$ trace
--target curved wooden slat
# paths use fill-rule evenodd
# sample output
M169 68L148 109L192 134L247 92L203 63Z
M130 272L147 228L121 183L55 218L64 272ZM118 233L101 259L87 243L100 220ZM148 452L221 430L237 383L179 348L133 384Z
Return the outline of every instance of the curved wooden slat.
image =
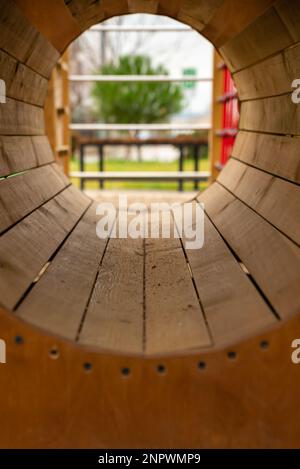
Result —
M13 99L7 97L6 103L0 106L0 135L10 135L14 136L29 135L42 135L45 133L44 124L44 113L42 108Z
M58 51L35 29L21 12L12 0L6 0L1 2L0 21L1 25L0 36L0 48L8 53L24 64L27 64L37 72L48 78L52 68L58 59L59 55Z
M17 136L0 136L0 177L7 176L11 174L20 172L40 166L54 161L54 157L48 140L46 136L33 136L35 137L25 136L21 137Z
M229 343L242 340L249 335L275 324L277 319L251 281L249 276L245 273L216 229L205 214L204 225L204 246L200 249L187 249L185 252L190 266L194 281L198 291L205 317L209 327L215 347L221 347Z
M209 22L213 16L219 9L223 2L222 0L212 0L208 2L201 2L200 4L198 0L189 0L181 3L181 7L178 12L177 17L178 20L190 25L198 31L202 31Z
M62 53L72 40L74 40L81 32L78 24L72 16L66 4L70 1L56 0L51 0L51 2L44 0L14 0L18 7L27 18L48 40L54 47L54 48ZM55 23L55 29L53 26Z
M101 266L79 338L81 344L100 347L105 350L115 350L134 353L143 353L143 239L111 239L108 244L106 252Z
M7 97L13 98L30 104L34 104L39 106L43 106L47 91L48 83L47 79L38 74L26 66L20 63L15 59L4 52L0 50L0 59L1 79L5 81L6 87L6 93Z
M237 36L230 40L220 48L220 52L226 60L231 72L234 72L254 64L259 61L264 59L273 54L286 48L295 42L291 36L287 28L282 21L278 13L274 8L270 8L269 10L252 23L243 31Z
M11 310L13 309L44 266L80 218L89 204L89 200L73 187L70 187L48 202L24 219L10 230L1 236L0 241L0 292L1 304Z
M300 183L300 168L299 163L300 139L286 136L281 136L249 132L240 131L237 136L232 153L235 158L253 166L288 180Z
M230 40L234 38L258 17L264 13L277 0L244 0L242 9L240 0L224 0L209 22L201 32L206 37L218 48L219 48ZM227 21L223 21L225 17Z
M291 92L291 85L294 79L300 75L300 65L299 61L300 45L297 44L264 61L235 74L233 77L236 85L239 91L239 98L241 101L245 100L269 97Z
M299 245L300 245L300 186L295 185L249 166L231 158L217 180L238 198L248 205L259 214Z
M16 176L4 179L0 183L0 205L1 209L0 230L0 234L46 201L52 198L69 184L68 180L55 163L53 165L49 165L26 172Z
M60 56L60 54L40 33L38 37L34 44L34 46L26 62L26 64L34 70L38 72L43 76L49 79L54 66L57 62Z
M171 237L170 239L146 239L145 248L145 309L146 313L145 324L145 350L147 354L158 354L176 352L182 352L203 347L208 347L213 345L198 296L193 284L190 271L179 239ZM174 229L171 224L171 234Z
M295 42L300 41L300 17L299 4L298 0L278 0L274 6L284 25L285 25L294 41Z
M280 233L266 221L216 182L200 196L199 200L204 203L206 212L219 231L246 267L255 281L280 317L284 318L291 314L296 314L300 309L299 283L300 279L300 251L293 243Z
M96 224L97 220L96 211L97 204L93 203L52 261L49 267L24 300L15 313L29 322L61 336L75 340L90 297L107 241L99 239L96 235Z
M300 135L300 106L292 102L292 98L291 94L273 97L252 101L246 101L241 104L241 113L239 127L242 130L250 130L256 132L263 132L287 135Z

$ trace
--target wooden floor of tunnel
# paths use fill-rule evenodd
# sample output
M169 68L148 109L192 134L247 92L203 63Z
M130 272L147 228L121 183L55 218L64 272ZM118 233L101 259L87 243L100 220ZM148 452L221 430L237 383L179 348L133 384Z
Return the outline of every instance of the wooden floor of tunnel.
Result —
M98 347L103 350L122 353L151 355L181 353L226 346L273 325L278 319L255 284L248 270L229 247L207 215L204 221L204 246L200 249L185 249L185 240L179 238L161 239L120 239L116 238L100 239L96 236L96 224L100 217L95 213L99 202L112 202L117 208L118 194L105 191L98 194L95 201L84 207L73 228L14 307L14 314L28 322L60 336L85 345ZM152 202L187 202L197 194L186 194L149 192L141 193L136 191L129 194L128 203L143 202L149 207ZM192 204L199 203L196 198Z

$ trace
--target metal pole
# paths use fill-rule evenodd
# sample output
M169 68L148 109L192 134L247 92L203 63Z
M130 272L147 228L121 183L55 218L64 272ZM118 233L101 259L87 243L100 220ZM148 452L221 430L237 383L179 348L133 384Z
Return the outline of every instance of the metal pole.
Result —
M199 170L199 146L201 150L201 145L195 144L193 150L194 148L194 168L195 172L198 172ZM199 186L198 185L198 180L194 181L194 189L197 190L198 190Z
M184 153L184 148L186 148L182 145L180 145L179 165L179 171L181 172L183 171ZM178 189L179 191L183 191L183 182L184 181L180 180L178 182Z
M84 144L80 144L80 171L83 172L84 172L84 152L85 146ZM80 179L80 188L83 192L84 189L85 181L84 179Z
M99 159L98 163L99 167L99 171L102 172L104 171L104 145L100 144L98 147L98 151ZM104 181L100 179L99 184L100 189L103 189L104 187Z

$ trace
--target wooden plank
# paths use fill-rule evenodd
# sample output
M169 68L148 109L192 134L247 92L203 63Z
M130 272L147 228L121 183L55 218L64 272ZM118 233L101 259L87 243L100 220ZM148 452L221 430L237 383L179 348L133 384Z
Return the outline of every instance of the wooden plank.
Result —
M38 34L36 30L22 14L12 0L7 0L1 2L0 21L0 49L4 50L17 59L24 63L30 55L35 41L37 40Z
M82 31L86 30L92 25L102 21L107 18L106 11L105 7L108 2L102 1L100 5L92 0L68 0L67 5L76 21L79 25ZM110 3L115 7L116 11L116 15L128 14L128 5L126 0L111 0Z
M278 52L293 44L294 42L284 24L275 9L273 7L260 17L237 36L230 40L223 46L219 49L224 58L225 57L228 66L232 72L245 68Z
M231 158L218 178L218 181L237 197L275 226L287 236L291 238L295 243L300 244L300 187L296 185L249 166Z
M282 136L240 131L237 136L232 153L234 157L249 164L278 176L282 177L295 182L300 182L299 152L300 152L300 139L296 137L292 138L288 136Z
M48 163L54 160L54 156L51 149L47 136L42 135L44 136L35 136L31 137L38 164L38 166Z
M69 184L68 180L61 171L56 164L52 164L23 173L17 176L11 177L0 181L0 205L1 209L0 228L0 234L42 204L54 196Z
M7 98L6 103L0 106L0 135L43 135L44 133L43 108L39 107L9 98Z
M34 137L26 136L0 136L0 177L7 176L11 174L20 172L40 166L54 161L54 157L49 144L48 140L46 136L32 136Z
M146 354L155 354L175 352L182 352L212 345L211 339L193 283L179 238L172 237L168 239L146 239L145 273L145 307L146 317L145 328L146 332L145 343ZM171 234L173 227L173 222L171 226Z
M143 285L144 251L143 246L144 242L142 238L134 239L129 238L123 239L110 239L99 273L79 338L79 342L86 345L96 345L106 350L139 353L143 353Z
M292 102L291 97L291 93L287 95L278 96L252 101L246 101L241 104L241 113L239 127L242 130L247 130L280 134L291 135L300 135L300 106Z
M6 93L7 97L14 98L18 100L37 105L42 106L46 96L48 83L46 78L43 77L24 65L20 63L15 59L3 51L0 50L0 61L1 79L5 81L6 87Z
M158 8L159 0L127 0L128 8L128 13L132 14L137 13L156 14Z
M88 0L84 0L80 2L77 0L67 0L66 5L70 11L76 22L79 24L81 33L82 32L94 23L95 24L104 20L105 18L103 10L99 10L99 4L97 10L93 1Z
M75 340L88 302L107 241L100 239L96 236L96 224L97 220L96 211L97 204L93 203L52 261L44 274L29 293L16 311L16 314L32 324L42 327L48 331L70 339Z
M223 3L223 0L211 0L208 2L200 2L197 0L187 0L181 3L181 7L178 12L177 17L178 20L189 25L199 31L203 30L205 26L210 20Z
M275 0L243 0L242 9L240 0L224 0L221 6L215 13L212 18L206 26L201 32L201 34L208 38L217 48L219 48L230 40L234 38L258 17L264 13L271 5L275 3ZM227 21L223 21L225 17Z
M14 0L18 7L29 20L57 50L63 52L65 49L81 32L78 24L72 16L66 4L70 2L68 1L64 2L63 0L51 0L51 3L47 0Z
M276 318L229 249L207 216L205 216L204 225L204 246L199 249L186 249L186 254L201 301L202 306L216 347L224 346L228 343L241 340L250 334L260 331L276 322ZM189 224L195 231L195 224L196 218L192 218ZM184 245L187 240L183 237Z
M280 0L275 4L275 8L282 21L285 25L294 41L295 42L300 41L300 17L299 4L298 0Z
M157 13L158 15L167 16L171 18L177 19L177 16L182 4L182 0L174 0L171 2L168 0L159 0L158 5Z
M289 315L299 312L300 304L299 290L300 278L300 263L299 248L280 233L266 221L217 183L212 184L198 199L205 204L205 210L219 231L246 267L262 291L268 299L280 317L285 318Z
M28 65L34 70L47 78L49 77L52 68L59 57L59 53L50 42L45 39L32 25L15 4L12 0L7 0L1 5L0 20L1 27L0 40L0 48L7 52L18 60Z
M14 308L17 303L63 240L74 226L89 204L89 200L74 187L70 187L50 201L45 204L16 225L10 230L1 236L0 241L0 292L1 304L10 310Z
M26 62L26 64L34 70L38 71L41 75L49 79L53 68L57 61L59 60L60 54L41 34L39 34L34 44L34 47L31 52Z
M298 58L300 51L300 45L298 44L283 51L276 55L246 69L234 74L233 78L239 91L239 98L241 101L251 99L263 98L291 92L291 85L294 79L300 75L300 66Z

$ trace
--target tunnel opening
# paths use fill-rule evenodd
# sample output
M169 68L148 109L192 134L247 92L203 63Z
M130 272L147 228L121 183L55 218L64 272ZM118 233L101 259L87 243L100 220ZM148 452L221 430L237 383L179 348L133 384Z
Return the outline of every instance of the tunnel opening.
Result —
M76 144L76 157L71 163L72 170L79 174L78 170L93 171L109 171L108 181L80 181L80 188L97 190L104 187L109 189L174 190L196 191L207 187L211 163L208 133L215 131L211 129L213 51L211 44L195 31L178 22L162 16L133 14L114 18L88 30L86 35L81 35L71 47L69 55L72 113L72 130ZM164 181L162 177L167 176L166 171L172 171L174 177L183 170L195 173L202 171L203 181ZM126 182L125 176L136 176L149 170L149 180ZM119 171L124 181L110 180L110 171ZM215 99L220 99L223 87ZM74 179L75 184L79 186L79 180Z

